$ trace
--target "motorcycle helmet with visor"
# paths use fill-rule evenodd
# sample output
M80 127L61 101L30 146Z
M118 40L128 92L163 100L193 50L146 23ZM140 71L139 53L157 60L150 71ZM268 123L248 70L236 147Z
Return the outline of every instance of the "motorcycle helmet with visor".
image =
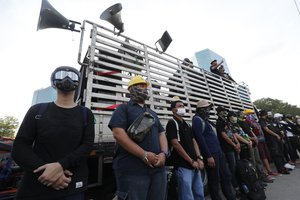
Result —
M67 92L74 91L78 86L80 75L79 71L72 67L64 66L62 66L55 69L51 76L51 83L52 87L56 88L62 91Z

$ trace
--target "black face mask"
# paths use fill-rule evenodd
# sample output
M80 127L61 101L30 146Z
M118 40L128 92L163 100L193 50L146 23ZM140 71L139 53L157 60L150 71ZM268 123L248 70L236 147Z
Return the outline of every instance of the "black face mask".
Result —
M203 108L198 110L197 114L202 118L207 120L208 119L209 119L210 112L211 108L210 107L208 108Z
M56 80L54 83L56 88L64 92L68 92L76 90L77 86L78 86L78 82L74 82L71 78L67 77L63 78L65 79L60 80Z

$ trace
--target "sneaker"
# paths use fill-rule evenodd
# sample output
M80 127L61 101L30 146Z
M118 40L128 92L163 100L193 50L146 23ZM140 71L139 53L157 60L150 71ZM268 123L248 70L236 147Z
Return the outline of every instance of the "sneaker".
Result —
M270 180L273 180L273 182L276 178L274 176L268 175L267 174L267 178Z
M273 176L277 177L275 176L280 176L280 174L275 172L271 172L273 171L267 173L269 174L268 175Z
M291 173L286 169L283 169L279 171L279 173L287 175Z
M292 170L296 167L295 166L288 163L287 163L283 166L287 169Z

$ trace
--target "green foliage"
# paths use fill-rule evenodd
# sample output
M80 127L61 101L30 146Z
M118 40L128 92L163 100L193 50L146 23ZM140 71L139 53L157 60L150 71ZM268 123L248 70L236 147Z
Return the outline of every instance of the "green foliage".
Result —
M258 109L262 109L268 111L272 111L273 113L290 114L293 116L297 116L296 115L300 116L300 108L294 105L292 105L277 99L266 98L262 98L255 101L254 100L254 104Z
M4 118L0 118L0 137L8 137L13 138L17 127L18 127L19 123L17 119L11 116L5 116Z

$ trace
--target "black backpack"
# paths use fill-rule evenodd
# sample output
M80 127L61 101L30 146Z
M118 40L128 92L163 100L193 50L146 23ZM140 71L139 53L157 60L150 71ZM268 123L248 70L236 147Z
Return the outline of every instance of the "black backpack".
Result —
M266 198L264 187L262 183L258 178L258 175L255 168L250 161L246 160L247 159L243 159L238 161L237 160L236 170L236 174L237 178L240 183L241 187L242 190L249 200L265 200Z

